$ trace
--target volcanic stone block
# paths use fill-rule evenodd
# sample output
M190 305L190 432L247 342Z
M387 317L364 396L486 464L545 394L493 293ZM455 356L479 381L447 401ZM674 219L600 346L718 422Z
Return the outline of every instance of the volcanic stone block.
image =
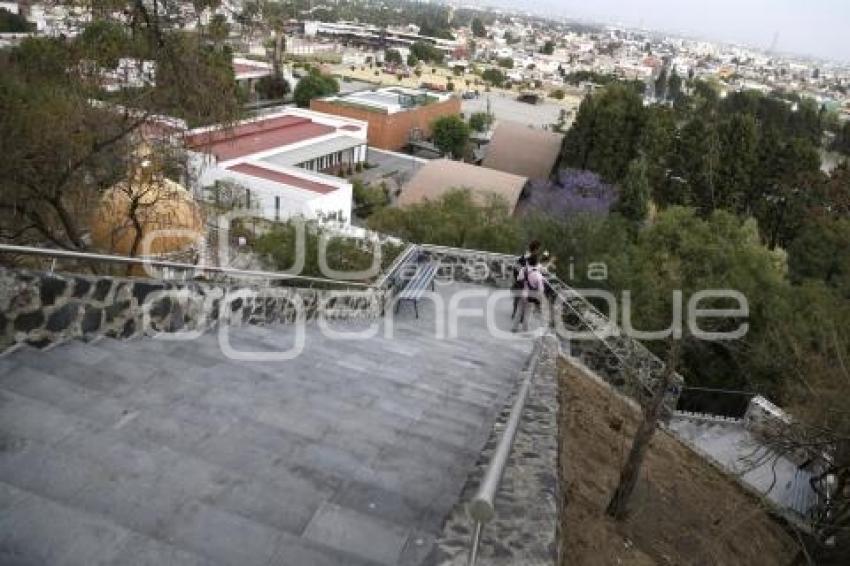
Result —
M67 283L65 280L54 277L45 277L40 284L40 293L42 304L46 306L54 304L57 297L63 294L67 287Z
M137 301L137 304L142 305L148 295L152 292L159 291L164 289L163 285L143 283L139 282L134 285L132 292Z
M75 298L81 298L88 293L92 286L91 282L85 279L81 278L75 278L74 283L74 287L72 295Z
M40 328L43 324L45 319L44 314L39 310L38 310L20 314L16 317L14 324L15 331L28 332Z
M81 323L81 331L85 334L96 332L101 326L103 315L102 309L88 305L87 304Z
M96 283L92 298L97 301L104 301L112 287L112 281L108 279L102 279Z
M79 313L80 307L79 303L72 302L62 306L52 313L47 320L46 329L52 332L58 332L66 329L71 326L76 319Z

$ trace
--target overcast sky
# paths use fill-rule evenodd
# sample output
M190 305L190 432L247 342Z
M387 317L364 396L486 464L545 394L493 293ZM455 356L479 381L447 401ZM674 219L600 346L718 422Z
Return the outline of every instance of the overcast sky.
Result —
M850 62L850 0L489 0L495 5L518 8L525 5L531 10L610 23L618 23L660 30L677 31L706 38L748 43L756 47L768 48L772 42L774 33L778 32L778 50L813 55Z

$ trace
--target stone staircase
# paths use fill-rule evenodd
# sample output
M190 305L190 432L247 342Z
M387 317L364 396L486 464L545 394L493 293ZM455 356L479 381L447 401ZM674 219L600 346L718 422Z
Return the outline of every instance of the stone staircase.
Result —
M364 340L328 339L317 322L306 324L304 353L287 361L237 361L224 355L214 331L187 342L140 337L125 341L103 338L91 343L72 340L47 350L21 349L0 360L0 564L154 564L419 565L435 559L433 542L454 505L533 345L527 336L494 339L481 319L460 318L457 338L437 338L434 307L423 302L420 321L404 313L394 319L394 338L379 333ZM294 343L294 325L240 326L229 330L231 347L243 351L272 351ZM364 322L337 322L331 327L338 332L364 331ZM496 313L507 329L511 304L504 303ZM467 287L447 284L441 292L450 293Z

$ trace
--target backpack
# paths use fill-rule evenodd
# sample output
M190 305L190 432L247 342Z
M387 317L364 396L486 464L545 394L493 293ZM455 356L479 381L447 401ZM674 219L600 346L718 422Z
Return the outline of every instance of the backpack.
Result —
M512 272L514 284L514 288L520 288L523 286L524 276L522 280L520 276L524 274L524 269L527 263L527 258L525 254L519 256L516 261L512 268Z
M537 285L532 285L528 277L528 265L522 269L521 274L522 278L521 281L525 289L535 292L539 290Z

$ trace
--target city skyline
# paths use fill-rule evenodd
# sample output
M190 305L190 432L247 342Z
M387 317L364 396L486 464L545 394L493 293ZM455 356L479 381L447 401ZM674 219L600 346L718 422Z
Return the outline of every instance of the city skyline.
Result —
M773 45L775 35L777 51L817 57L850 63L850 44L844 34L850 25L850 3L833 0L812 0L805 4L789 0L714 0L710 5L691 2L685 9L678 0L598 0L591 5L575 0L543 0L526 8L552 15L682 34L709 40L743 44L767 50ZM517 4L506 0L489 0L494 6L517 9Z

